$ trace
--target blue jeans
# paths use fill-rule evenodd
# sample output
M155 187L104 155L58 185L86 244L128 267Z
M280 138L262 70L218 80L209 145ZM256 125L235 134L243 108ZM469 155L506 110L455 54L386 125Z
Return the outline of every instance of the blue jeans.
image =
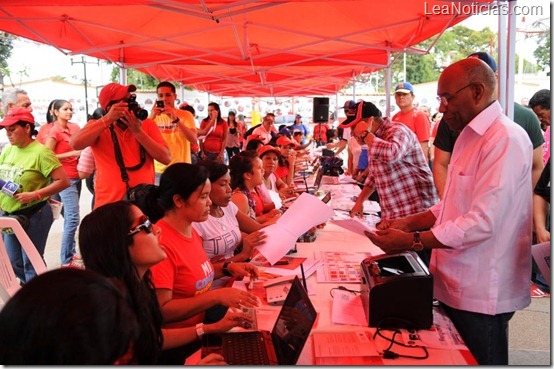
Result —
M30 223L26 231L27 234L42 258L43 257L50 228L53 222L53 217L51 208L49 204L45 204L43 207L29 218ZM37 275L29 259L23 250L15 234L3 234L3 239L8 255L16 276L25 283Z
M61 259L61 264L65 264L69 263L76 252L76 248L75 237L77 229L79 225L80 218L79 197L79 191L78 186L82 181L79 179L70 179L70 186L63 190L59 194L63 204L64 214L64 226L62 238L60 255Z
M508 365L508 323L514 314L514 312L490 315L460 310L441 304L441 306L449 317L460 334L465 343L477 361L479 365Z

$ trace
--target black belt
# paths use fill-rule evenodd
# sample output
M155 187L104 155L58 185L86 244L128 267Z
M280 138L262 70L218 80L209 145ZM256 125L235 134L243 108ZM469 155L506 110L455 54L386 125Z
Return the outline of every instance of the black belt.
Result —
M31 216L40 210L47 202L47 199L36 204L26 208L9 213L4 211L4 215L23 215L29 217Z

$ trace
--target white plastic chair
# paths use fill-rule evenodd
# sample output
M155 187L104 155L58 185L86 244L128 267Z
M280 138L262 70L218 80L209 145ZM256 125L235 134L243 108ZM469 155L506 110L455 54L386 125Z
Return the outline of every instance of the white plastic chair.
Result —
M0 230L7 228L11 228L19 241L23 249L29 258L38 276L48 270L43 260L30 239L17 220L10 217L0 217ZM0 300L5 304L9 298L13 296L19 289L20 285L19 281L16 277L8 256L2 237L0 237Z

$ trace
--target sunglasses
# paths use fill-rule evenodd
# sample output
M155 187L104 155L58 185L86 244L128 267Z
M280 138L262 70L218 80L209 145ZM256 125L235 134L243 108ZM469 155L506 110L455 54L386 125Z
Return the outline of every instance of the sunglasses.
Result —
M151 221L147 218L146 218L143 223L132 229L128 231L128 236L132 236L144 230L148 233L151 233L152 231L153 225Z

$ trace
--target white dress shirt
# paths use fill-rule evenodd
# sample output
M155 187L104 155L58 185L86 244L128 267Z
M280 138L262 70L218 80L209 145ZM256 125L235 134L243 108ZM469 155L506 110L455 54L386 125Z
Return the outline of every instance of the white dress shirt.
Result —
M431 269L434 279L434 290L435 298L454 308L491 315L519 310L530 304L530 295L532 215L532 188L531 183L532 145L524 130L505 116L498 102L494 102L471 121L462 131L454 147L446 181L444 200L430 209L437 218L432 231L438 240L450 248L433 250Z

